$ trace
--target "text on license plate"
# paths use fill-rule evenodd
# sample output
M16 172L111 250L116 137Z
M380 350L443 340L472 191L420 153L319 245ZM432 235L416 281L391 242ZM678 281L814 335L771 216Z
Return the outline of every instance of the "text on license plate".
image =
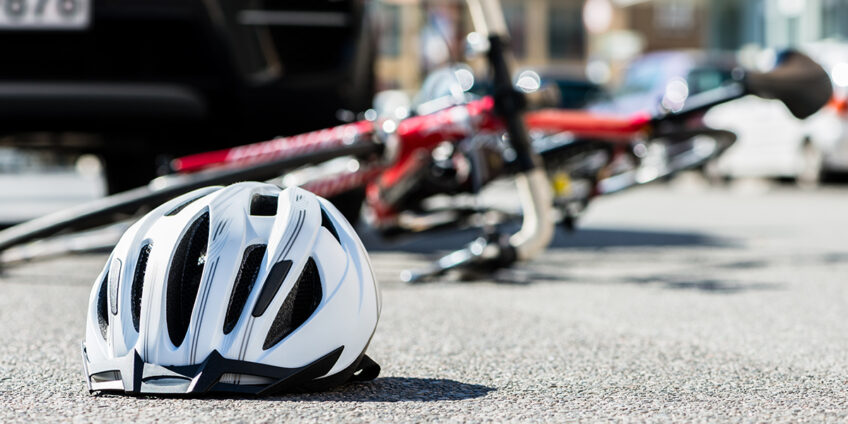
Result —
M0 0L0 30L19 29L83 29L89 27L91 12L91 0Z

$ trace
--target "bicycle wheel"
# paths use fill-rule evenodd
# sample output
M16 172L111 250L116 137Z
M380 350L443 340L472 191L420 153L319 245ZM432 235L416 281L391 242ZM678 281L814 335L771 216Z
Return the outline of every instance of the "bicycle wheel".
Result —
M296 167L319 163L342 156L362 156L378 153L382 147L369 141L352 144L247 166L242 168L230 168L223 170L213 170L194 174L173 176L155 180L148 185L99 199L94 201L28 221L0 231L0 251L28 242L65 232L89 229L118 221L134 214L144 207L152 208L174 197L202 187L213 185L225 185L248 180L266 180L274 178Z
M657 143L658 149L652 150L650 146L646 150L647 157L641 159L637 166L631 169L609 176L598 181L597 188L597 194L609 194L618 192L635 186L642 185L667 178L680 172L704 166L711 160L717 157L733 144L737 138L734 132L702 127L698 128L666 132L654 136L648 144ZM659 155L652 155L653 151Z

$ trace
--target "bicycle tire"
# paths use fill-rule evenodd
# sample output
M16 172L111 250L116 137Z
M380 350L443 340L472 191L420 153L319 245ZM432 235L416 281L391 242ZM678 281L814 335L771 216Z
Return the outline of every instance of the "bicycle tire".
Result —
M155 180L148 186L140 187L27 221L0 231L0 252L11 247L64 232L84 230L115 222L137 212L144 207L153 207L177 196L205 186L218 185L226 185L241 181L252 180L268 180L276 177L288 170L298 167L322 162L342 156L361 156L379 153L383 149L380 145L367 140L322 151L318 151L238 168L229 168L222 170L213 170L192 174L169 177L175 181L171 184L161 187L154 187Z
M661 138L674 139L680 142L693 139L698 136L706 136L714 138L717 143L716 148L707 154L697 153L694 148L678 152L668 158L669 168L646 179L639 179L637 170L628 171L597 181L597 192L602 195L616 193L633 187L647 184L667 178L683 171L696 168L719 156L736 141L736 134L731 131L701 127L702 128L687 129L656 134L653 139Z

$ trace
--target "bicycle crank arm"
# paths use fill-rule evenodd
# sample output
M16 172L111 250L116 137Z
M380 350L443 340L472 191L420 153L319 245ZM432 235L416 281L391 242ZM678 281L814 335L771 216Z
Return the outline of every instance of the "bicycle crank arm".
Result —
M402 281L409 283L420 283L435 277L441 276L452 270L461 270L489 275L496 269L509 267L519 259L516 249L511 245L510 237L496 232L479 237L470 243L464 248L450 253L442 257L426 268L415 270L402 270L400 277Z
M415 270L405 270L401 272L400 277L401 281L408 283L418 283L426 281L428 279L443 275L450 270L458 268L471 263L477 258L470 248L465 248L451 253L441 258L426 268Z

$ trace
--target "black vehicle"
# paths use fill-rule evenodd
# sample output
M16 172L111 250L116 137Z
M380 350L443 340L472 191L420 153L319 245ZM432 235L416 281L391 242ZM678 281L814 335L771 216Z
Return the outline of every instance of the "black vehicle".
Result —
M93 152L104 158L110 193L145 184L155 175L157 161L169 156L230 146L334 125L338 109L366 110L373 96L373 38L366 22L364 7L360 0L7 0L0 5L0 123L0 139L7 144L28 147L64 148L76 152Z
M602 87L570 72L543 69L538 71L534 70L527 70L517 75L516 80L525 75L532 75L531 79L536 80L530 84L534 86L531 91L548 86L555 88L557 103L548 106L564 109L582 109L591 103L608 96ZM491 92L492 85L489 80L476 81L470 92L480 96Z

